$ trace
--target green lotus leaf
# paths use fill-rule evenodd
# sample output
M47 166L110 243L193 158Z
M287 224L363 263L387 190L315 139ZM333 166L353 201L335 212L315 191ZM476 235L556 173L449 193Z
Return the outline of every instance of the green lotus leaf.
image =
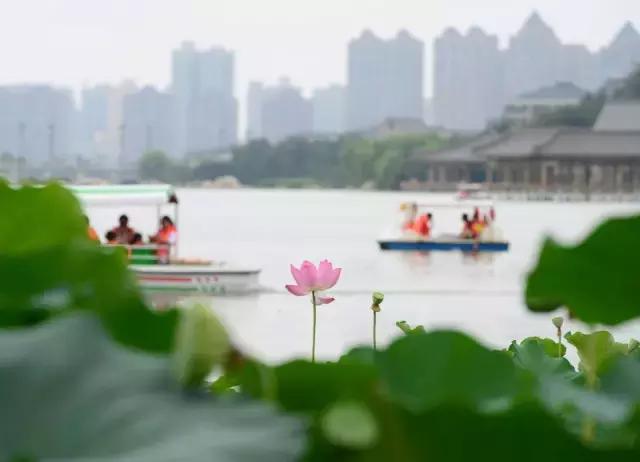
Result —
M215 399L204 394L181 394L171 379L169 359L135 352L123 348L112 342L97 320L88 314L73 314L32 329L0 332L0 461L20 457L37 460L170 461L270 461L297 460L304 446L303 426L294 419L280 416L264 405L244 401Z
M608 220L597 228L579 245L572 247L565 247L550 239L545 242L535 269L528 276L526 291L526 302L530 310L541 312L549 312L563 306L569 309L573 316L587 323L615 325L640 316L640 292L638 286L640 279L640 267L637 263L640 259L640 247L637 243L640 232L640 215L629 218L619 218Z
M379 361L382 380L394 400L416 412L448 404L467 406L475 409L492 408L497 404L501 407L510 402L518 392L518 383L515 367L510 357L502 352L491 351L465 335L455 332L439 331L421 335L408 335L395 342L384 352L380 352Z
M115 339L129 346L149 351L167 353L172 349L178 315L173 309L160 314L148 309L138 288L135 278L127 268L126 257L120 249L103 248L88 240L86 233L86 225L78 203L72 193L57 185L38 188L27 187L15 189L0 184L0 201L3 205L4 218L0 226L0 327L22 327L36 324L54 316L75 310L90 310L96 312Z
M374 416L365 405L356 401L349 401L345 402L338 402L330 406L321 419L321 426L325 436L329 442L335 445L358 449L364 449L374 445L379 435L379 430Z

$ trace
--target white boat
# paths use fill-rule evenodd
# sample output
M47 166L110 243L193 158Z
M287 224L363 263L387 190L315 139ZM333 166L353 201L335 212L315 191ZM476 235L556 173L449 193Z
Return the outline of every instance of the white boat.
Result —
M214 262L202 260L181 258L178 253L179 249L179 241L170 248L170 258L168 263L161 263L157 255L158 245L127 246L130 256L130 269L135 273L142 288L149 291L178 292L224 295L251 293L259 290L259 268L238 266L225 262ZM155 207L159 223L165 206L172 206L174 223L179 227L179 202L175 191L171 185L102 185L98 186L67 186L79 199L84 206L144 206Z
M456 199L459 201L473 200L474 201L478 200L491 199L491 195L484 185L480 183L460 183L457 187Z

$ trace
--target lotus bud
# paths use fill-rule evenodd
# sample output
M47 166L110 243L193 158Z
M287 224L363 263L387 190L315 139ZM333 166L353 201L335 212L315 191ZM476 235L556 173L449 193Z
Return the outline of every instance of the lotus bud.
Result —
M562 328L564 322L564 318L560 316L556 317L555 316L552 320L553 325L559 330Z
M371 308L374 312L378 312L382 311L380 306L384 299L384 294L383 294L379 292L374 292L372 296L372 304Z
M640 346L640 342L639 342L635 339L630 339L628 345L628 353L631 353L636 350Z
M398 321L397 323L396 321L396 326L403 331L407 335L411 333L412 331L411 327L409 325L406 321Z
M221 364L226 360L231 348L228 333L210 308L201 304L196 304L184 308L176 332L176 339L173 360L174 371L180 383L186 387L195 387L200 386L216 365Z

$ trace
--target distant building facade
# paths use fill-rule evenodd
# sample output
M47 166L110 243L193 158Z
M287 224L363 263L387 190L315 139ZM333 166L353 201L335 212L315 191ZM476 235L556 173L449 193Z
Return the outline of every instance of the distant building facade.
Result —
M640 66L640 35L631 22L627 22L609 45L601 50L597 56L599 71L599 77L605 80L609 78L617 79L624 78L630 74L637 66Z
M171 91L173 98L173 122L175 133L173 155L182 159L187 153L230 146L237 141L237 102L234 96L234 56L232 52L219 48L214 48L204 51L197 50L192 42L184 42L179 50L174 50L172 64L172 78Z
M152 87L145 87L139 91L125 97L123 107L123 140L122 144L123 150L120 165L124 167L136 166L145 152L158 150L166 153L170 152L174 143L173 136L171 111L172 107L172 99L170 95L159 91Z
M506 105L503 117L510 125L523 127L531 124L539 117L554 111L562 107L576 105L586 96L587 92L574 84L569 82L559 82L554 85L541 88L535 91L526 93L521 95Z
M390 40L384 40L376 36L370 31L364 31L360 37L351 41L348 48L347 107L347 130L358 131L372 127L389 117L412 118L422 118L423 110L423 63L424 47L422 42L414 38L406 31L399 32L397 36Z
M518 33L510 39L508 47L500 51L496 37L487 35L478 28L472 28L466 36L453 29L448 29L434 42L434 99L436 124L455 130L483 130L491 120L501 114L504 106L521 95L560 82L569 82L588 91L593 91L604 85L608 79L627 76L640 61L640 35L630 23L626 24L610 45L595 53L580 45L564 44L538 14L534 13L528 19Z
M42 85L0 86L0 154L6 153L16 157L23 157L30 166L41 166L74 161L72 149L74 133L75 109L71 93L69 90Z
M629 195L637 198L640 192L640 102L611 102L603 109L593 129L577 128L521 128L503 134L486 133L461 146L435 153L417 154L412 165L414 184L420 184L426 190L454 190L458 184L471 182L484 183L489 190L510 193L531 194L535 197L543 197L547 194L560 194L582 198L597 194L620 196Z
M300 89L292 85L288 78L282 78L277 85L267 85L257 82L250 83L247 105L247 134L249 140L266 139L272 143L276 143L293 136L310 135L313 131L313 112L314 108L311 100L305 98Z
M313 117L312 131L316 134L339 134L344 132L346 127L346 91L344 87L339 85L332 85L325 88L316 89L313 93L312 99Z
M117 167L123 155L124 145L124 101L127 96L138 92L138 88L132 81L125 81L117 85L100 85L93 87L85 87L82 91L77 128L78 150L79 155L95 164L111 167Z
M109 100L109 95L111 91L111 87L107 85L100 85L93 87L86 87L82 89L77 128L78 128L77 139L79 154L85 158L96 159L103 158L107 156L106 135L108 126L110 109Z
M487 35L478 28L473 28L465 37L453 29L449 29L435 41L434 68L434 109L436 125L462 131L478 131L484 129L488 120L498 117L502 110L504 102L503 88L504 84L503 58L499 50L497 37Z
M260 82L254 82L250 82L247 97L247 127L246 136L248 141L262 138L262 105L265 98L265 86Z
M392 137L397 137L417 135L436 135L443 138L447 138L451 137L451 133L439 128L426 125L423 119L403 118L389 118L365 131L359 132L363 137L371 139L384 139Z
M288 80L282 80L277 86L265 88L261 108L261 117L262 137L272 142L278 142L293 136L311 134L313 126L313 110L312 103L304 97L300 89L291 85Z

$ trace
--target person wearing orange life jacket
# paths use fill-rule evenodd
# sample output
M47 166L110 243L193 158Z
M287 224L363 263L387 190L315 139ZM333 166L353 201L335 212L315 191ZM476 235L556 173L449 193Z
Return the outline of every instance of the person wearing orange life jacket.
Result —
M429 237L431 232L431 223L433 217L431 213L427 213L419 216L415 221L411 229L417 234L422 237Z
M479 236L475 233L472 220L471 221L466 213L462 215L463 227L462 231L460 234L460 238L465 239L474 239Z
M471 228L472 234L474 238L480 236L482 232L486 226L486 221L481 218L480 212L478 207L474 207L473 217L471 221Z
M84 216L87 226L87 235L89 239L95 242L100 243L100 239L96 231L91 225L88 216Z
M150 242L160 245L157 251L158 259L160 263L168 263L170 254L170 246L175 245L177 241L177 229L172 220L167 216L163 216L160 223L160 228L155 236L150 236Z
M411 203L409 204L402 204L401 209L406 211L405 220L404 218L402 229L403 227L403 231L409 231L413 229L416 219L417 215L418 207L416 203Z

